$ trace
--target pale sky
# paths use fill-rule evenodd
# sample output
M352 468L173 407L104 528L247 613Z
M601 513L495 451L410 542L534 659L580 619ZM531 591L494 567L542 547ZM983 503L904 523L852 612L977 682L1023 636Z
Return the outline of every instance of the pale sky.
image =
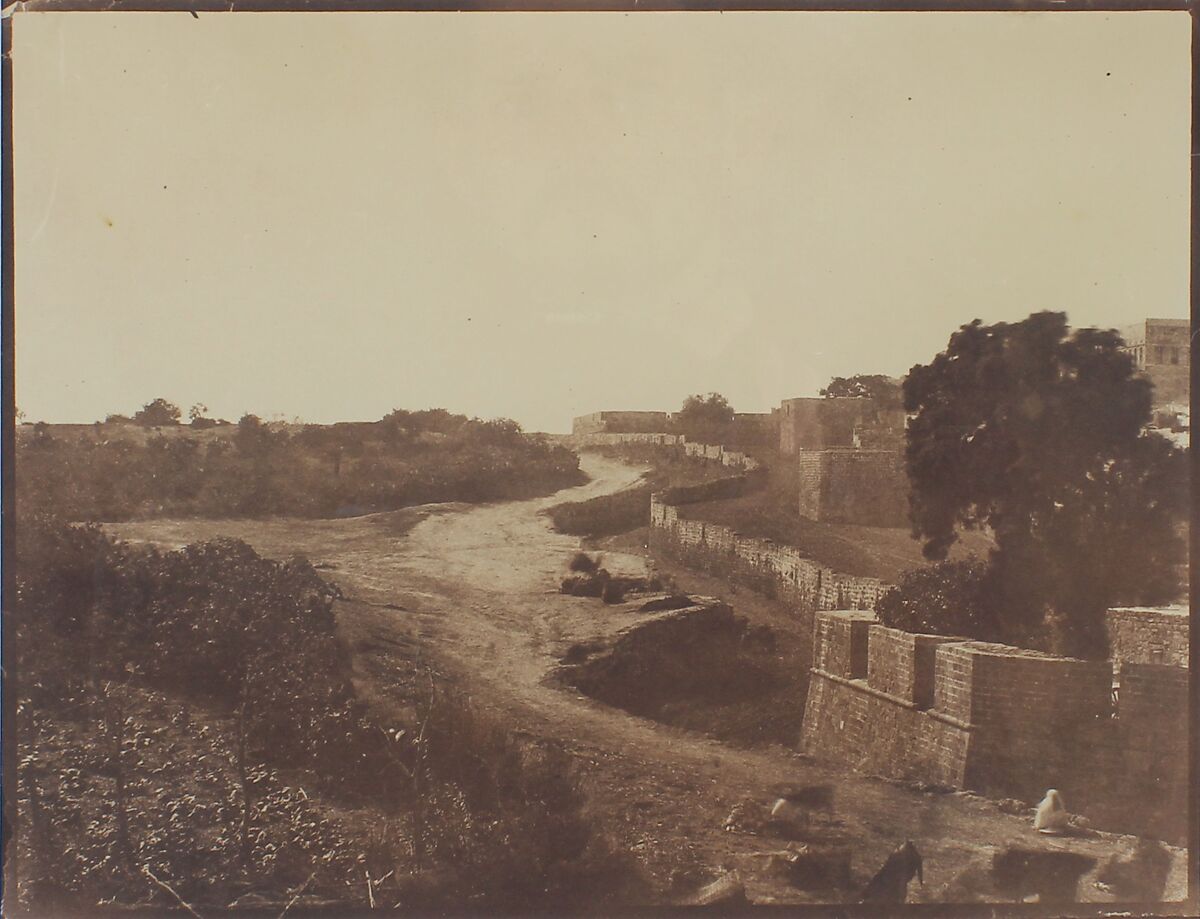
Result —
M943 348L953 328L972 319L1016 320L1037 309L1067 310L1074 325L1118 326L1149 316L1188 316L1190 25L1188 13L199 14L16 13L13 27L17 403L29 420L88 423L160 396L234 420L246 411L322 422L378 418L396 406L515 418L529 430L568 431L572 415L603 409L674 409L691 392L722 391L740 411L765 411L785 397L812 395L834 375L904 372Z

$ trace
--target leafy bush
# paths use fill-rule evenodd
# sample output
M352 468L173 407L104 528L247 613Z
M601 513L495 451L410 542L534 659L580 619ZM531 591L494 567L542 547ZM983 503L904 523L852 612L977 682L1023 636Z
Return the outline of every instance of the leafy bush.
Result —
M38 915L84 914L101 902L177 909L176 895L203 910L221 910L245 895L264 899L276 915L302 888L321 901L360 910L375 898L421 911L439 908L534 908L599 902L618 893L633 874L586 817L578 781L564 754L522 745L429 677L429 694L416 700L413 724L379 725L355 696L349 656L336 634L333 604L339 594L302 559L272 562L236 540L218 540L172 552L135 549L109 540L98 528L22 518L16 543L16 581L6 634L21 681L16 706L19 782L13 796L21 816L15 845L21 864L13 900Z
M973 556L964 561L946 562L911 570L901 578L900 584L883 595L877 605L876 614L884 625L910 632L954 636L990 641L1003 641L1006 636L990 601L988 564Z
M134 415L132 420L137 424L148 427L171 425L179 425L181 414L179 407L162 398L157 398L146 404Z

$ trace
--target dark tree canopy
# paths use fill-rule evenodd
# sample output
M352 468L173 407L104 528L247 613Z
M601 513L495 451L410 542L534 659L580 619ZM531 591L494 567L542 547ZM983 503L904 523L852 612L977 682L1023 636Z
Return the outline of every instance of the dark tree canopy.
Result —
M717 392L711 392L706 395L695 394L687 397L675 417L676 426L688 439L696 441L719 440L727 433L734 420L734 410L725 397Z
M1107 606L1120 603L1157 603L1174 598L1185 550L1176 528L1185 515L1187 488L1185 457L1165 440L1142 432L1150 414L1151 383L1139 377L1116 332L1091 329L1068 330L1064 313L1041 312L1019 322L983 326L978 320L961 328L931 364L914 366L904 383L904 406L914 417L908 428L906 454L914 535L925 540L925 554L931 559L944 559L960 528L987 527L996 539L989 570L999 634L1016 643L1047 643L1061 653L1097 658L1108 652L1102 619Z
M897 380L882 374L861 374L848 377L834 377L828 386L820 390L820 395L827 398L846 397L873 398L881 408L900 407L902 399L901 385Z
M133 421L138 424L149 427L157 426L176 425L180 423L181 412L178 406L162 398L156 398L142 407L133 417Z

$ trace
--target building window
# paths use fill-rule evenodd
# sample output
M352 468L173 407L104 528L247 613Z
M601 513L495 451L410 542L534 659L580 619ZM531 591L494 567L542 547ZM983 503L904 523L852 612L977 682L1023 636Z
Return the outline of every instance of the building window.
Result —
M1175 365L1179 364L1179 348L1172 348L1170 354L1170 360L1171 364Z

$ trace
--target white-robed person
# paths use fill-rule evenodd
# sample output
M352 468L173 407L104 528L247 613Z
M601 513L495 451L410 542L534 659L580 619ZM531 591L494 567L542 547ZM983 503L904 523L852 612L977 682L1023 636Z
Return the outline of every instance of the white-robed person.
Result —
M1068 825L1068 814L1063 803L1061 794L1055 789L1049 789L1037 808L1034 821L1034 828L1041 833L1050 834L1059 834L1065 831Z

